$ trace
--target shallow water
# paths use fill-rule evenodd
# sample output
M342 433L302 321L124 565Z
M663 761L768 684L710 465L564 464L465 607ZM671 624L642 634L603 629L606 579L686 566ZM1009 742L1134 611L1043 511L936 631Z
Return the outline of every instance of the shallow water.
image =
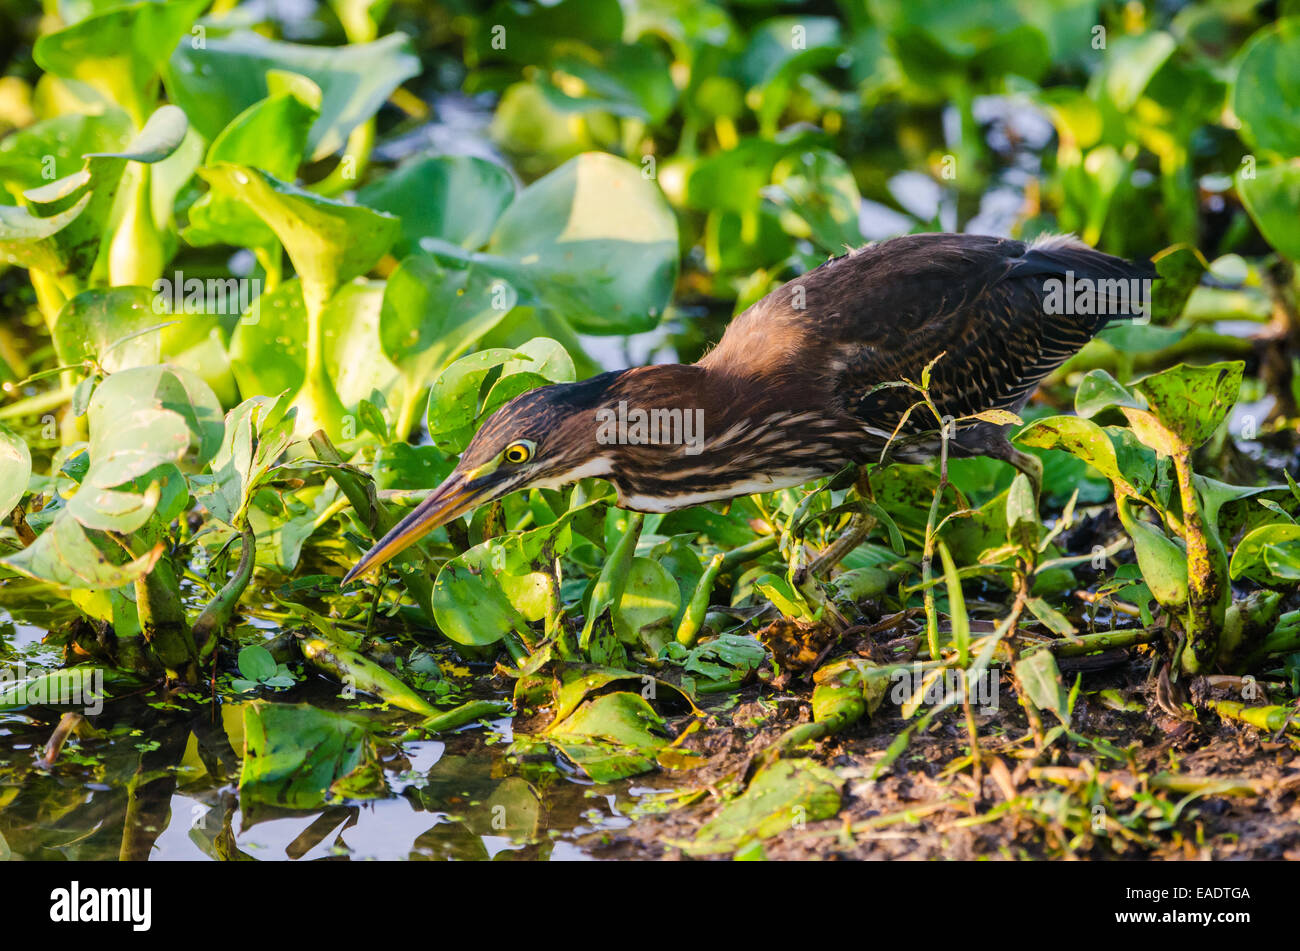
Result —
M517 763L505 754L512 738L512 720L502 718L435 738L390 743L382 740L419 719L375 711L383 728L376 743L383 781L368 786L376 798L347 799L312 810L291 810L257 804L242 809L238 787L242 738L242 703L188 704L189 710L170 709L154 694L110 701L103 714L91 721L101 735L70 740L52 769L36 764L57 722L57 712L15 710L0 713L0 858L46 860L112 860L129 857L155 860L480 859L584 859L601 832L626 827L629 810L655 789L643 780L597 785L552 761ZM45 631L0 609L0 664L54 664L60 652L42 641ZM358 707L335 696L336 687L318 676L289 691L272 695L275 702L304 702L340 712Z

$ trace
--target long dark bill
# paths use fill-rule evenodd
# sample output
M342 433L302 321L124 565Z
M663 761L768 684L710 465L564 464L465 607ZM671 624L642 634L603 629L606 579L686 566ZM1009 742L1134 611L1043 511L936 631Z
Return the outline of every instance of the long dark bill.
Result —
M454 474L379 540L343 578L340 586L345 586L368 571L379 567L435 529L478 505L487 493L484 488L469 491L463 478Z

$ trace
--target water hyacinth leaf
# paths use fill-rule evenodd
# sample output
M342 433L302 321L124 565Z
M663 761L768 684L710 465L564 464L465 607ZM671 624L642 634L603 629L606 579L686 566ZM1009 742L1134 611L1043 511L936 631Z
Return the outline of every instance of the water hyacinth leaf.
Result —
M1208 263L1198 249L1186 244L1180 244L1164 250L1152 258L1159 277L1152 288L1149 317L1159 324L1171 323L1181 316L1189 299L1208 269ZM1148 325L1145 330L1176 331L1176 328L1164 327L1153 328Z
M306 379L308 320L301 282L294 278L261 295L235 329L230 341L231 367L242 394L298 392ZM350 409L377 390L391 395L402 385L398 368L383 353L379 331L386 284L380 282L354 281L341 287L326 305L321 315L325 367L334 383L343 406Z
M120 109L110 108L98 115L66 114L39 121L0 140L0 181L20 191L47 185L51 179L61 179L83 169L87 153L113 153L125 147L132 138L133 131L129 117Z
M646 179L637 166L606 153L583 153L526 188L501 216L488 249L508 264L505 276L532 290L538 301L586 333L631 333L654 328L671 296L678 269L677 220L654 181Z
M517 295L510 285L477 268L465 270L445 268L432 257L418 254L403 260L387 280L379 324L379 337L385 354L402 372L412 389L419 389L499 322L514 305Z
M493 348L473 353L454 362L438 376L430 390L427 417L428 431L435 444L445 452L459 453L467 446L477 428L479 420L518 393L546 383L572 381L575 374L573 362L561 345L548 338L533 338L516 349ZM481 389L490 372L498 367L501 375L485 399L481 398ZM508 382L513 376L521 376L526 371L527 375L523 381Z
M239 521L260 481L291 441L293 428L292 419L285 420L286 401L283 394L279 397L252 397L233 408L226 416L222 444L211 461L212 489L203 496L203 502L216 517L232 526Z
M311 88L305 90L286 88L251 106L231 121L211 144L204 162L210 166L219 164L254 165L283 181L293 181L305 153L309 129L319 114L313 103L319 101L320 91L305 77L296 77ZM184 232L185 241L193 245L227 244L253 248L274 248L276 236L254 211L228 195L212 190L200 198L188 211L190 226Z
M1015 673L1029 700L1040 710L1049 710L1068 728L1070 717L1068 692L1063 685L1055 657L1050 651L1041 649L1015 662Z
M1125 36L1117 38L1114 44L1117 50L1116 57L1107 59L1107 69L1101 78L1106 91L1117 109L1127 112L1138 102L1151 80L1173 53L1177 45L1173 36L1163 31L1154 31L1141 36Z
M116 414L112 427L100 424L92 434L90 449L91 463L83 488L108 488L136 478L164 463L183 459L190 445L191 434L186 422L179 414L165 410L141 408L124 414ZM91 413L97 415L95 401L92 397Z
M0 424L0 519L5 519L26 493L32 470L30 453L24 440L7 428Z
M1269 575L1274 573L1266 558L1266 553L1269 548L1288 549L1295 543L1300 542L1300 524L1276 522L1255 528L1243 537L1232 554L1229 570L1230 577L1234 580L1246 577L1264 584L1269 583ZM1274 553L1275 560L1280 559L1280 553Z
M358 190L358 200L361 204L401 217L402 233L394 247L395 254L406 255L419 251L421 239L436 238L469 250L476 250L486 244L501 214L514 198L515 188L507 170L500 165L477 157L454 155L421 155L402 163L388 175Z
M670 113L678 95L669 68L668 57L655 46L644 43L614 45L598 62L579 55L557 56L550 73L537 76L539 87L549 104L560 113L596 110L614 115L633 118L653 124L660 122Z
M440 630L454 642L469 645L486 645L495 643L511 631L523 625L524 621L506 596L500 584L491 572L485 570L491 557L491 542L486 542L445 563L439 571L434 585L432 603L434 616Z
M16 266L57 275L70 274L82 276L88 273L98 252L100 235L98 229L72 229L68 227L86 211L92 200L91 194L84 194L71 208L47 217L37 217L25 208L0 204L0 258Z
M632 561L619 603L615 606L612 614L615 630L625 641L634 641L650 628L661 628L666 631L681 607L681 596L676 580L657 561L639 556Z
M245 679L256 683L267 680L275 676L277 668L276 662L268 650L260 644L250 644L241 649L237 658L237 663L240 673Z
M752 840L769 838L809 822L830 818L840 811L843 781L831 770L809 759L779 759L761 770L753 779L744 793L722 806L708 823L701 827L692 843L678 843L688 854L707 855L733 851Z
M1097 369L1086 373L1075 392L1075 411L1081 418L1092 419L1107 408L1127 406L1142 409L1148 408L1145 401L1132 393L1105 370Z
M1118 514L1133 543L1143 579L1158 603L1171 610L1180 610L1186 607L1188 590L1187 552L1155 525L1137 518L1130 513L1128 499L1118 499Z
M554 45L580 44L595 50L607 49L620 41L624 26L624 15L618 0L560 0L554 4L525 6L504 2L495 3L486 17L475 19L466 54L475 62L504 60L526 65L535 65L548 62ZM503 44L495 40L500 34L510 39Z
M404 442L391 442L376 453L373 471L376 488L380 490L421 490L442 482L452 469L455 462L435 446L413 446Z
M427 415L428 433L438 448L451 453L459 453L467 446L477 428L476 424L480 414L480 390L490 371L511 359L516 352L507 348L493 348L471 354L456 361L439 374L430 390Z
M0 561L8 567L37 580L72 589L108 590L131 584L151 571L164 550L161 545L133 560L112 561L95 543L72 514L65 510L54 521L31 545Z
M317 808L330 799L332 785L360 768L367 755L366 729L351 718L303 704L257 703L244 704L242 766L239 784L241 806L247 816L250 806L261 804L297 809Z
M1245 365L1240 360L1200 366L1181 364L1143 379L1134 384L1134 390L1145 398L1150 408L1150 412L1128 408L1123 409L1140 440L1158 451L1171 455L1192 450L1204 443L1224 421L1236 401Z
M1282 254L1294 261L1300 261L1300 238L1294 223L1300 216L1300 168L1292 161L1256 169L1253 177L1248 177L1239 171L1237 178L1237 190L1245 206L1267 241Z
M182 111L169 105L159 108L122 152L89 153L80 172L28 191L25 196L32 208L0 205L0 257L23 267L40 270L56 276L72 275L83 279L88 276L99 252L102 236L129 161L154 163L171 154L184 138L188 124Z
M862 242L858 219L862 199L854 177L846 162L834 153L818 149L781 159L773 170L773 185L764 191L764 195L782 210L782 222L787 231L799 237L811 237L820 249L838 255L846 247L858 247Z
M103 698L102 689L96 689L99 685L125 679L118 671L90 666L77 666L69 668L50 670L29 675L15 682L9 670L0 680L0 710L46 705L55 707L94 708Z
M1016 441L1025 446L1046 449L1061 449L1083 460L1112 482L1118 494L1129 496L1138 494L1122 471L1117 458L1116 448L1106 430L1089 420L1076 416L1055 416L1033 422L1016 436Z
M656 752L668 742L663 735L664 721L639 693L615 692L584 701L571 715L549 727L544 735L549 742L584 771L595 782L610 782L654 769Z
M84 486L68 501L68 510L85 528L129 534L141 528L154 513L161 496L159 485L153 484L141 493L98 488L91 485Z
M401 225L397 218L362 207L329 200L280 180L254 167L223 163L199 172L211 185L244 202L268 224L284 246L300 278L308 315L318 314L339 286L367 272L391 246Z
M1030 551L1034 551L1038 548L1039 526L1039 518L1034 493L1027 476L1021 473L1015 477L1008 493L1006 506L1007 536L1010 542Z
M1266 545L1263 551L1264 561L1271 575L1276 579L1286 581L1300 581L1300 543L1293 542L1285 545Z
M832 17L811 16L807 17L774 17L759 24L751 36L749 46L738 63L738 71L744 82L751 88L764 86L774 81L784 71L798 65L799 61L819 52L831 51L831 58L840 51L840 24Z
M167 3L137 2L98 12L60 30L40 36L33 49L33 58L43 69L62 77L88 83L124 108L136 122L142 124L154 81L168 58L210 0L171 0Z
M53 340L60 362L69 366L91 357L109 374L130 368L158 364L161 353L161 328L173 318L155 312L153 305L155 296L152 290L140 287L116 287L87 290L68 301L60 311L52 331Z
M1288 157L1300 155L1300 17L1289 17L1278 21L1255 34L1246 45L1240 56L1237 73L1231 89L1231 106L1242 123L1242 135L1257 148Z
M108 489L147 472L164 462L186 459L199 466L211 459L221 444L225 428L220 405L210 388L192 372L175 366L134 367L111 375L94 391L87 413L91 437L91 470L85 481Z
M174 101L186 110L198 131L211 141L238 115L270 93L267 74L271 69L298 73L311 79L321 89L320 113L308 136L309 159L315 162L340 150L353 129L370 119L400 83L420 73L420 62L411 52L410 38L398 32L373 42L329 48L274 41L248 31L221 36L209 36L202 50L185 43L175 49L166 74L167 91Z

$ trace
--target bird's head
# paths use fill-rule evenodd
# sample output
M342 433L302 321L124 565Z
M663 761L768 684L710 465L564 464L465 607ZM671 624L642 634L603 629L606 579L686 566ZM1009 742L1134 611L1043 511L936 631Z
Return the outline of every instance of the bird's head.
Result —
M622 507L652 512L666 512L707 501L788 487L837 470L849 456L840 443L861 444L861 426L808 406L808 401L826 403L811 388L795 389L747 382L702 366L670 364L606 373L582 382L544 386L518 396L498 410L482 425L448 478L380 540L349 571L342 583L380 566L430 532L470 510L522 489L559 487L586 477L603 477L614 484Z
M519 395L496 411L481 427L466 449L452 473L422 502L379 540L344 577L343 584L386 562L430 532L465 513L515 491L537 487L557 487L585 477L610 474L613 462L597 438L596 412L621 373L607 373L582 382L543 386Z

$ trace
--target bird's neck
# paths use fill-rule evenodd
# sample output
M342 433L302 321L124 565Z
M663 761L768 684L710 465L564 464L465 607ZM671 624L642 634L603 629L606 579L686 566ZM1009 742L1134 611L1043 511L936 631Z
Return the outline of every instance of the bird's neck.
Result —
M785 384L773 388L712 366L668 364L636 368L616 375L600 401L597 438L602 453L611 460L609 478L618 489L623 506L652 512L669 511L703 502L789 487L837 470L848 460L842 447L843 423L826 405L809 405L811 394Z

